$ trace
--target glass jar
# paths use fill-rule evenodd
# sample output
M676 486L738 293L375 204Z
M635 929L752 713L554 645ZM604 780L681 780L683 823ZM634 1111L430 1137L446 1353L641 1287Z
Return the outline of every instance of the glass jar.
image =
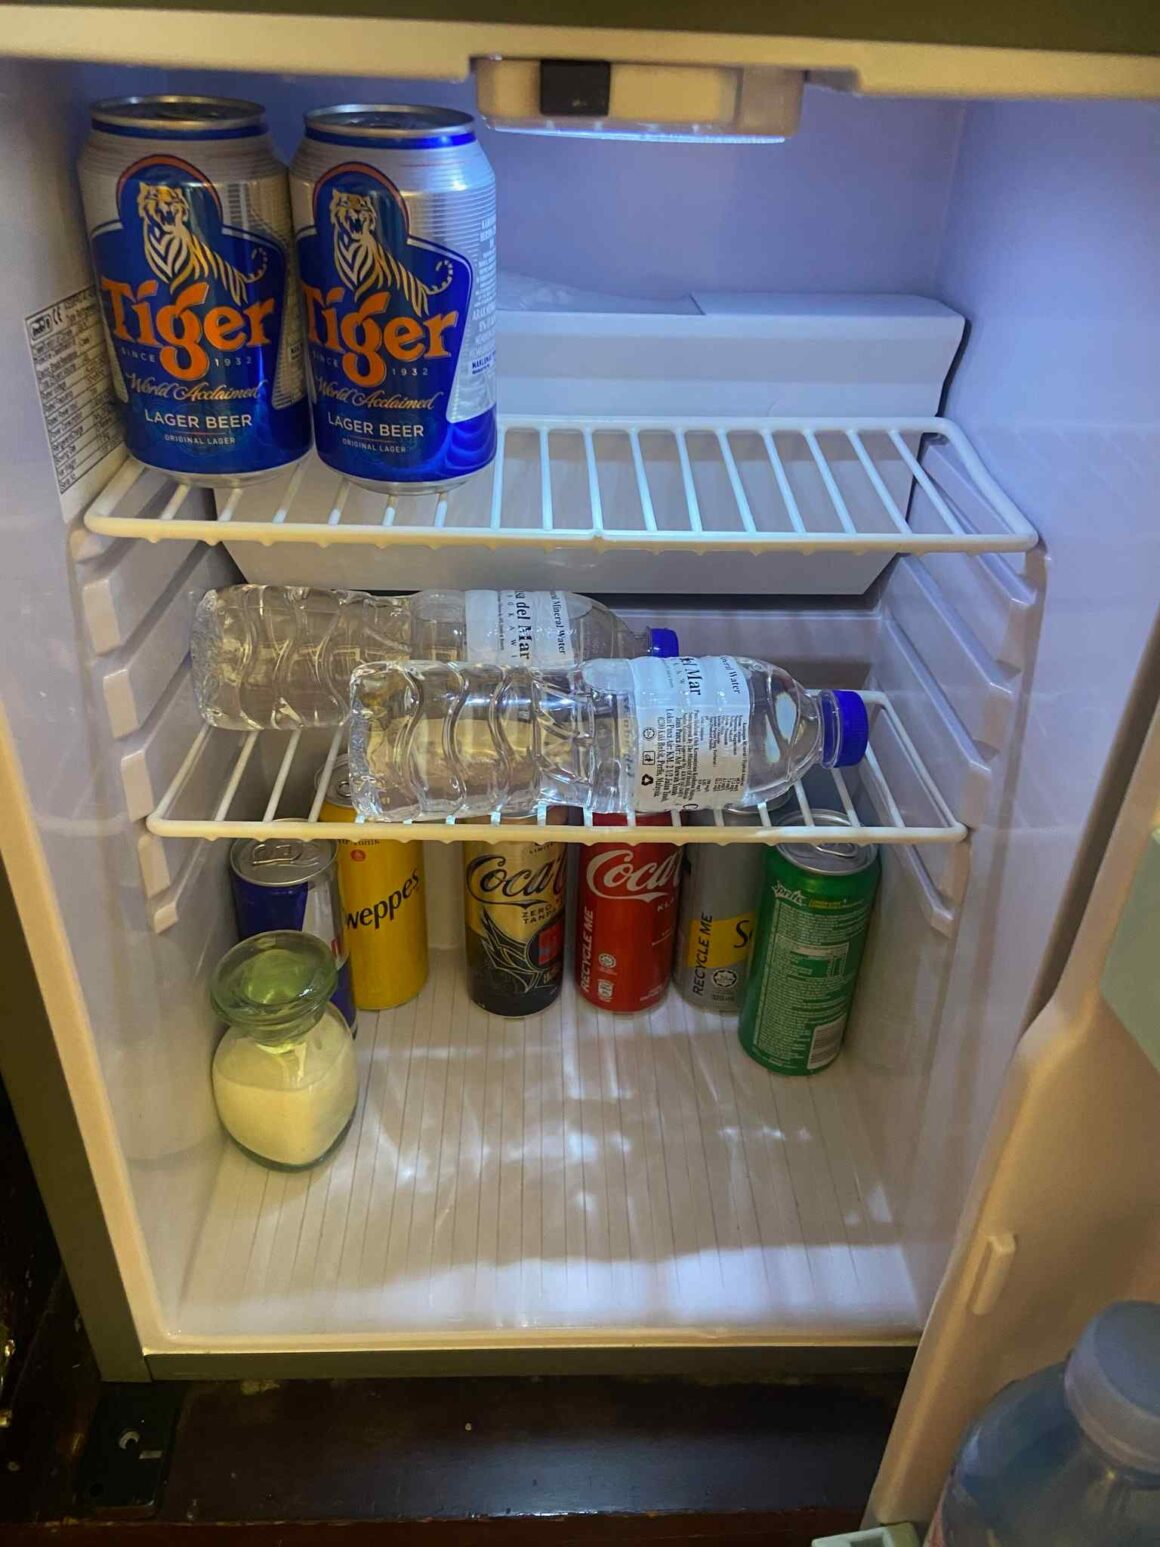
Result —
M357 1064L351 1028L331 1001L337 975L329 947L312 935L290 930L266 932L242 941L222 957L212 977L210 996L215 1011L229 1025L214 1054L212 1076L219 1118L236 1143L253 1158L278 1169L300 1169L314 1164L339 1144L351 1124L358 1093Z

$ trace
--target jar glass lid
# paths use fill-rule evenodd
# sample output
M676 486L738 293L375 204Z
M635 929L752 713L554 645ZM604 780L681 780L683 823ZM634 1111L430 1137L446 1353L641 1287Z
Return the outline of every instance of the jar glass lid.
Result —
M299 931L284 930L262 933L238 943L221 959L212 977L210 995L214 1010L223 1020L263 1036L275 1036L314 1024L336 987L336 969L330 948L318 937Z

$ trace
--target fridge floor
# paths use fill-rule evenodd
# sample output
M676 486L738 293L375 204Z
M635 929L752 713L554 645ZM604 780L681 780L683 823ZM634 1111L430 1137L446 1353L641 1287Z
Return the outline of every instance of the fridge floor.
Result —
M359 1018L360 1103L348 1137L329 1162L302 1174L269 1171L227 1146L180 1307L178 1342L198 1345L386 1347L839 1339L870 1342L914 1336L919 1316L852 1091L848 1060L810 1079L775 1079L741 1052L733 1021L691 1009L674 991L650 1014L623 1017L593 1010L567 985L555 1007L521 1022L488 1015L469 1002L460 953L439 952L425 991L406 1007Z

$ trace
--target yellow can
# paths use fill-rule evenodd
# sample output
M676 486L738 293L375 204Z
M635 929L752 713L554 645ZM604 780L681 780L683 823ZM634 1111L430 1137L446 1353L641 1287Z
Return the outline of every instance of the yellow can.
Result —
M354 840L337 842L337 872L355 1004L361 1010L385 1010L405 1003L421 991L429 975L423 853L422 842ZM355 821L345 757L337 761L319 817L325 822Z

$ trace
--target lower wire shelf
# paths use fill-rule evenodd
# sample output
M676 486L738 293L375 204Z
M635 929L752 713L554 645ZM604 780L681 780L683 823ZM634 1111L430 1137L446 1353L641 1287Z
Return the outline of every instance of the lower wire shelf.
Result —
M954 844L967 837L967 828L954 816L887 694L873 691L862 693L870 711L870 740L864 760L853 769L816 769L794 787L795 803L759 811L758 826L725 826L719 812L714 825L682 826L679 812L668 812L669 825L637 826L634 819L615 829L617 842L740 843L799 841L812 832L856 844ZM280 837L350 839L355 835L349 822L324 821L320 815L330 775L345 743L346 731L224 731L203 726L198 730L174 778L146 822L150 831L161 837L194 838ZM357 821L355 829L364 838L453 842L490 839L502 817L495 811L487 819L394 822ZM609 841L610 828L594 824L588 811L574 824L563 823L542 806L537 814L537 835L544 840L590 843Z

